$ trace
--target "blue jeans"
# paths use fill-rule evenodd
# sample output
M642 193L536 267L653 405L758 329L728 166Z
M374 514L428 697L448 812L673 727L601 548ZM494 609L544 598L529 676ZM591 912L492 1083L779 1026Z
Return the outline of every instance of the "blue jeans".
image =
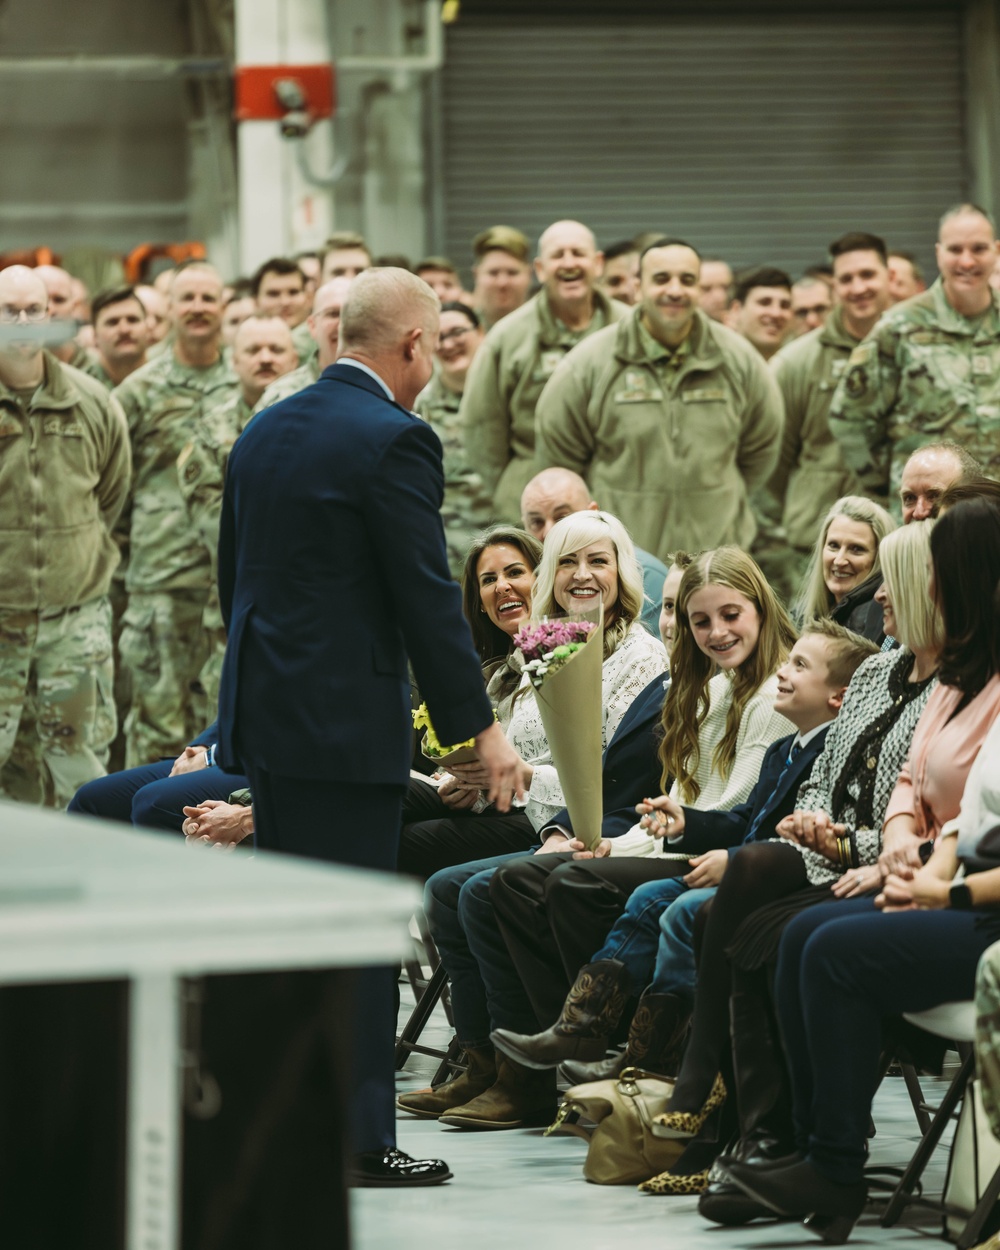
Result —
M451 981L451 998L457 1036L464 1047L482 1047L488 1045L490 1029L500 1027L531 1034L540 1027L502 939L489 893L489 882L497 866L512 859L523 858L523 852L514 852L441 870L430 877L425 886L425 910L431 932Z
M705 887L697 889L687 888L662 914L660 920L660 938L656 959L656 964L650 988L653 993L673 993L693 1000L695 992L696 970L693 935L696 916L702 905L715 895L717 887Z
M615 959L623 963L627 969L633 994L638 995L646 987L655 982L656 992L678 992L692 998L694 992L695 970L693 947L690 943L694 915L711 891L691 891L680 876L647 882L637 887L629 896L624 912L615 924L594 960ZM680 944L674 949L661 926L674 907L678 907L675 934ZM688 922L685 918L686 899L691 894L697 898Z

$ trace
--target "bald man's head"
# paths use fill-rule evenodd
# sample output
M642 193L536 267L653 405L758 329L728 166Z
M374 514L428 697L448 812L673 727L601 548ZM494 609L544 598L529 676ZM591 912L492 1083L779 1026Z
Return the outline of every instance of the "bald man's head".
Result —
M598 251L593 233L584 224L566 219L555 223L548 227L539 239L538 252L534 265L536 277L552 301L569 303L590 297L603 271L603 254Z
M353 280L342 307L340 333L344 352L357 346L373 353L391 349L413 328L418 327L436 335L441 303L430 287L421 279L404 269L387 267L366 270Z
M354 279L342 308L340 330L340 355L356 359L374 369L388 386L397 402L407 408L412 408L417 396L432 376L440 322L440 302L428 284L407 270L395 266L367 269Z
M588 510L597 510L599 505L591 499L589 490L582 476L566 468L554 467L542 471L529 481L522 493L521 502L522 527L543 542L554 524L572 513Z
M904 524L936 517L941 498L952 485L967 478L974 478L982 474L982 466L959 445L952 443L939 443L920 448L909 457L903 468L900 485L900 494Z
M48 294L48 308L51 319L66 320L75 316L76 298L71 275L64 269L51 265L40 265L34 271L43 283Z
M48 320L47 306L48 298L46 287L34 269L21 265L13 265L0 270L0 319L3 323L4 337L0 339L0 355L11 363L17 360L23 361L40 356L42 345L40 340L17 337L17 326L27 323L38 323Z

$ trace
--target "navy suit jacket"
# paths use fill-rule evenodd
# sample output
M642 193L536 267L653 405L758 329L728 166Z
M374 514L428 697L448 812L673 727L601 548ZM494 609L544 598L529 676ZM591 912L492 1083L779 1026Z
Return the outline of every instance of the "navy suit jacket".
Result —
M756 784L745 802L727 811L717 810L702 811L684 806L685 827L681 838L664 849L700 854L713 849L736 848L743 843L758 814L764 813L755 840L774 837L775 825L794 811L799 786L806 780L823 746L827 732L826 727L811 739L784 773L788 753L796 735L790 735L771 745L764 757Z
M367 784L406 784L411 739L409 658L441 741L462 742L487 727L494 719L458 589L449 574L440 511L443 493L442 445L430 426L388 398L374 377L351 365L338 362L313 385L253 418L230 455L220 525L218 590L228 635L219 702L219 757L227 771L252 765L285 776Z
M659 725L665 693L664 684L670 675L665 672L652 680L629 706L605 750L602 768L602 790L603 802L602 835L608 838L618 837L639 820L634 807L644 797L660 793L662 769L658 754L659 736L656 730ZM572 827L568 812L565 808L549 822L571 831Z

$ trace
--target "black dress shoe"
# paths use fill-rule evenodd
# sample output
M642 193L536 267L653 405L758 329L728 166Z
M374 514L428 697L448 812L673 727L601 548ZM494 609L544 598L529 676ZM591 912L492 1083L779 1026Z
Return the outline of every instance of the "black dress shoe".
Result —
M444 1161L436 1159L415 1159L395 1148L390 1148L382 1152L368 1152L356 1156L348 1177L349 1184L358 1187L395 1187L436 1185L452 1178L453 1174Z

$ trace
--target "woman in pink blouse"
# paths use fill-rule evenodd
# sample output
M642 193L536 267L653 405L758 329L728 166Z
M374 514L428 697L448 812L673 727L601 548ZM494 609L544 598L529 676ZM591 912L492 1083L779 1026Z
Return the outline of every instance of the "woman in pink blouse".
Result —
M727 1159L723 1172L767 1212L804 1220L828 1243L844 1242L866 1203L863 1173L870 1106L878 1082L883 1018L972 997L979 956L1000 936L1000 868L978 873L974 862L966 863L964 880L954 880L959 865L953 837L935 838L957 817L968 772L1000 709L1000 509L982 498L959 503L939 519L931 536L935 596L946 628L937 685L918 724L910 754L891 799L884 826L883 887L878 897L839 900L801 912L783 931L773 993L792 1087L797 1154L781 1164Z

